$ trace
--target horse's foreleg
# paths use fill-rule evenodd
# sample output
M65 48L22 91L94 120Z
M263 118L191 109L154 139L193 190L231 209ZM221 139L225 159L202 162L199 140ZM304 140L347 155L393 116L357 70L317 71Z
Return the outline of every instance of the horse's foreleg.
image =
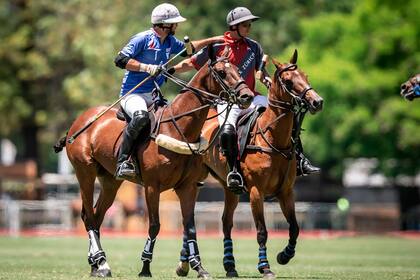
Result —
M180 254L180 262L176 270L177 275L183 277L187 276L189 271L189 262L188 258L189 256L188 243L187 245L188 238L187 234L184 230L183 236L183 240L182 247Z
M256 186L251 188L250 195L250 200L252 212L255 224L257 231L257 240L259 247L259 261L257 267L260 273L264 274L264 278L270 279L275 277L274 273L270 270L270 266L268 261L266 244L268 235L265 223L264 214L264 199L263 194L260 193Z
M188 261L192 269L196 270L199 278L210 278L210 274L202 267L196 235L196 232L194 216L194 210L197 193L197 188L194 183L187 186L176 189L176 193L179 198L183 220L184 233L183 242L183 249L181 252L181 262L176 271L179 276L185 276L188 274L188 270L185 266L185 257L188 256Z
M278 197L282 211L286 219L289 224L289 238L288 245L277 255L277 259L278 263L283 265L288 263L295 255L295 249L299 232L299 227L296 219L295 210L295 205L293 192L292 188L281 193Z
M225 197L224 210L223 214L222 219L224 238L224 250L223 265L226 272L226 277L238 277L238 274L235 268L235 261L233 253L233 242L231 237L231 233L233 225L233 218L234 212L237 206L239 201L239 197L230 191L225 188Z
M141 260L143 263L142 269L138 276L143 277L151 277L150 264L152 261L154 245L158 234L160 229L159 212L159 201L160 193L158 188L153 186L145 186L145 196L148 209L149 219L149 230L148 232L149 236L144 247L144 249L141 255Z

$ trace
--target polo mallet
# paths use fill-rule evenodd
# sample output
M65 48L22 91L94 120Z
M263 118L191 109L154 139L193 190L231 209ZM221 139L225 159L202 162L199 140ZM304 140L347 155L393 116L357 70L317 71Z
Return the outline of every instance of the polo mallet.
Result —
M258 70L255 75L256 77L256 79L261 80L263 70L265 67L268 59L268 55L264 54L260 65L259 64Z
M153 77L154 76L148 76L134 87L128 92L113 103L105 109L91 118L88 123L68 138L68 143L71 144L75 141L76 138L88 128L96 121L117 104L126 96L130 94L139 87L146 83L149 79ZM188 56L192 54L192 49L189 37L185 35L184 40L184 49L180 52L175 55L169 60L164 64L161 67L163 68L171 62L185 51L186 51Z
M192 49L192 45L188 36L185 36L184 39L184 44L186 51L187 55L190 56L191 56L193 52Z

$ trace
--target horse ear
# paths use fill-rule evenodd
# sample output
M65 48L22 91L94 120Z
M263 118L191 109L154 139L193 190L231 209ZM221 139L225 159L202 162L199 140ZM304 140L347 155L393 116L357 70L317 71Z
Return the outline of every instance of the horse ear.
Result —
M215 52L214 53L214 48L213 44L210 44L207 46L208 50L208 56L211 61L212 64L216 59Z
M276 68L278 69L282 66L281 65L278 61L273 58L271 58L272 61Z
M295 48L292 58L290 59L290 63L292 64L296 64L298 56L297 48L296 50Z

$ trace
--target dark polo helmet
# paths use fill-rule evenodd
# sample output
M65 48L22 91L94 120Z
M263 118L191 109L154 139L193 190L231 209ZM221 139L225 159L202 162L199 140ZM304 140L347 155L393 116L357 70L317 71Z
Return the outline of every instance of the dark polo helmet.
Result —
M255 16L253 15L250 10L244 7L236 7L235 9L231 10L228 14L226 19L227 23L229 26L233 26L245 21L251 20L254 21L258 20L261 17Z

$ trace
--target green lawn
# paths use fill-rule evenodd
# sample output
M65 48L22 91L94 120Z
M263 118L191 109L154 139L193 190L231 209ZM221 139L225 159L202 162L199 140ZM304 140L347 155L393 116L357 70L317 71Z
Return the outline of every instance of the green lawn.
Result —
M342 238L325 240L309 239L299 240L295 257L287 266L278 265L275 258L278 252L286 243L285 239L270 240L268 244L268 253L272 271L276 273L277 279L361 279L365 280L380 279L420 279L420 240L372 236L370 237ZM0 279L90 279L87 259L88 239L79 237L35 238L22 238L0 237ZM111 267L114 279L138 279L137 275L140 268L139 257L146 239L129 237L107 238L105 233L102 244L107 254L109 263ZM175 273L181 243L180 239L160 238L155 246L153 263L151 267L154 279L165 279L178 278ZM258 257L258 251L255 239L235 239L234 244L234 250L237 266L241 279L257 279L261 278L256 268ZM204 266L214 278L224 278L225 274L221 262L223 252L221 239L199 239L199 245ZM188 278L196 278L196 272L190 273Z

